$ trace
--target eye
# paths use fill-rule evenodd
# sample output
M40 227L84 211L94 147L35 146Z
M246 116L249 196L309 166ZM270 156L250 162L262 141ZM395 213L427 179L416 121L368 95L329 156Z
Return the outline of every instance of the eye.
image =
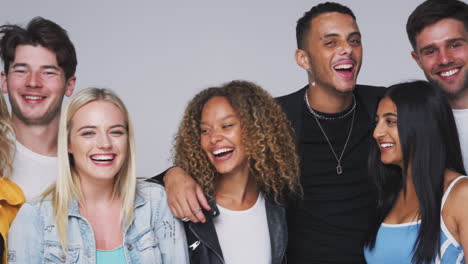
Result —
M123 135L126 133L122 130L113 130L115 131L111 131L110 134L118 136Z
M325 46L330 47L332 47L336 45L336 41L332 40L332 41L325 42Z
M91 136L95 134L95 132L91 131L85 131L81 133L81 137L82 136L88 137Z
M391 119L387 119L386 122L388 125L396 125L397 124L397 120Z
M450 48L456 48L462 46L462 43L458 42L453 42L455 43L450 44Z
M204 128L200 129L200 133L203 135L208 133L208 129L202 129Z
M432 48L424 50L423 55L431 55L435 53L435 49Z
M221 127L224 129L230 128L234 126L234 124L226 124Z
M352 39L351 38L350 43L356 45L360 45L361 44L361 40L359 39Z

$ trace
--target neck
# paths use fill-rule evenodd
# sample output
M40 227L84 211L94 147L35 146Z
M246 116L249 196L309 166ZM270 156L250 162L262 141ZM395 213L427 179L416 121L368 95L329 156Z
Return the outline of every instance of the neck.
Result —
M113 197L113 186L114 188L113 180L99 181L95 181L81 178L80 183L83 201L82 201L85 206L91 205L96 206L99 204L107 204L111 203L116 200L117 197Z
M309 87L307 91L307 95L310 105L313 109L318 111L324 113L332 114L342 112L351 106L352 102L353 92L342 93L330 91L330 89L325 89L317 85L314 86L309 83Z
M222 206L229 209L245 209L249 208L254 204L258 197L259 192L257 186L253 177L250 177L248 173L248 168L243 171L238 173L226 175L221 175L216 182L216 202Z
M13 114L12 119L12 123L15 131L16 139L23 145L30 150L38 154L46 156L55 157L57 156L57 142L58 128L59 118L54 118L52 121L45 125L32 125L26 124L15 116Z
M468 87L466 87L463 91L462 93L458 94L455 96L448 96L449 102L453 110L454 109L462 110L464 109L468 109Z

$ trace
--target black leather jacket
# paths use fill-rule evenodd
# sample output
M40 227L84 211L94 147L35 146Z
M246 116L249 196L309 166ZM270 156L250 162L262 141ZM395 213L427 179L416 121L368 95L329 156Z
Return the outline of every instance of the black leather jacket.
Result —
M220 214L216 205L213 201L210 201L211 211L204 211L207 221L204 223L185 223L185 230L189 247L190 263L195 264L212 264L225 263L213 221L213 219ZM265 206L269 231L272 256L272 264L286 264L286 258L285 253L287 245L287 226L284 208L271 202L267 197L265 200Z

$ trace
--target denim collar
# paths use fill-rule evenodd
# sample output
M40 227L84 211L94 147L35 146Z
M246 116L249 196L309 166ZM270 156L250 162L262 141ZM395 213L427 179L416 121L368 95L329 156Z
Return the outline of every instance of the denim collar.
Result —
M82 217L79 211L79 205L77 199L73 199L71 204L69 205L68 210L68 215L80 218ZM138 207L142 206L147 203L147 200L145 199L144 198L137 189L135 196L134 209L138 208Z

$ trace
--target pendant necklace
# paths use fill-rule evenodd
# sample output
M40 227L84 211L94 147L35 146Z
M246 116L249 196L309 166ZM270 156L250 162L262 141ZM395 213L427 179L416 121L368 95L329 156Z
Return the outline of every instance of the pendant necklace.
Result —
M343 170L341 165L341 161L346 148L353 130L355 114L356 100L353 94L353 105L350 111L339 117L335 118L330 118L324 117L315 112L311 107L309 103L307 95L307 91L306 90L304 98L307 107L310 112L314 117L327 142L337 162L336 172L339 175L343 173ZM323 119L331 120L344 118L346 116L350 114L352 111L351 125L347 138L342 151L339 158L337 154L336 154L330 141L319 121L317 117L323 117Z

